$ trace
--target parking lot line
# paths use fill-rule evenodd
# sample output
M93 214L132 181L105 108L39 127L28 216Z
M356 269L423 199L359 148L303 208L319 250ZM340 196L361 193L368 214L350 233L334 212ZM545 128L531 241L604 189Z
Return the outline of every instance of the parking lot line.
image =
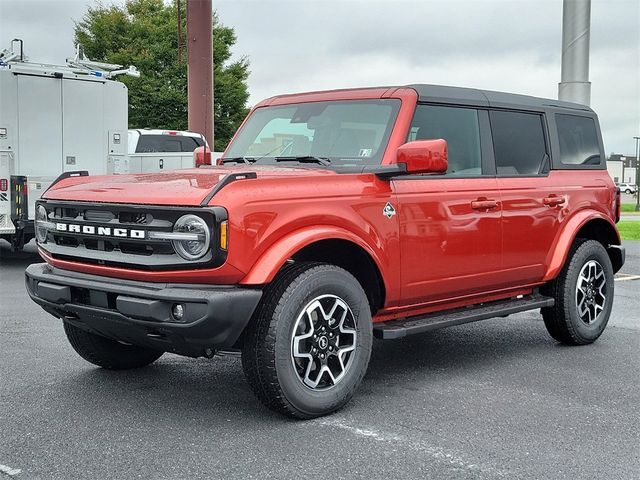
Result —
M351 425L339 419L321 419L315 421L318 425L344 430L356 436L370 439L379 442L394 444L406 450L411 450L420 454L425 454L429 456L434 460L446 463L459 470L464 470L472 472L488 474L495 477L512 477L514 472L497 468L490 465L469 462L452 452L447 451L441 447L428 444L418 438L409 438L405 436L389 432L368 428L363 428Z
M640 275L622 274L620 274L613 280L618 281L623 281L638 280L640 279Z
M0 465L0 473L5 474L12 477L17 475L21 473L21 469L15 469L5 465L1 464Z

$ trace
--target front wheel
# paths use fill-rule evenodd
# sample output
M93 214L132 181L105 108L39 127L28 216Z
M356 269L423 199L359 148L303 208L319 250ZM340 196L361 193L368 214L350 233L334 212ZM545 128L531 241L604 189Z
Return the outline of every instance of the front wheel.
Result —
M548 332L554 339L569 345L583 345L593 343L603 332L608 322L612 308L614 291L614 273L610 259L604 247L596 240L578 240L573 246L558 277L547 286L546 293L554 297L556 305L542 309L543 319Z
M242 357L243 368L249 384L256 395L269 408L292 417L306 419L325 415L337 410L347 403L360 383L367 369L372 345L372 329L370 308L365 294L357 280L347 271L332 265L302 262L288 267L267 287L262 301L246 333Z

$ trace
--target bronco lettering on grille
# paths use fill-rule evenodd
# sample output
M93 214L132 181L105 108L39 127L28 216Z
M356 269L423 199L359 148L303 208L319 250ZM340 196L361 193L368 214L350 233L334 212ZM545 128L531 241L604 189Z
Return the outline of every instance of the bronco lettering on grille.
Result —
M123 228L118 228L84 225L60 223L56 223L56 231L72 233L80 233L86 235L111 236L123 238L144 239L146 238L146 232L143 230L131 230Z

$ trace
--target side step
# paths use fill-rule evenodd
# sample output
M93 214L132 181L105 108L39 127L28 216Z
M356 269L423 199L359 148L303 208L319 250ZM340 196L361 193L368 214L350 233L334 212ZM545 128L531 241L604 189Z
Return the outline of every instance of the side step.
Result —
M518 298L503 300L466 307L432 313L421 316L378 323L373 325L373 332L375 337L381 339L398 339L409 335L427 332L443 328L512 314L544 307L552 307L555 302L553 298L534 293L534 294Z

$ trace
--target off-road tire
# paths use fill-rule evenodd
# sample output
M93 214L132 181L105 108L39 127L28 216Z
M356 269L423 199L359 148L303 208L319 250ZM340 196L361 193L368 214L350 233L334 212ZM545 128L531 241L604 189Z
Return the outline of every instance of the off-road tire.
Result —
M548 332L553 338L567 345L584 345L592 343L602 334L608 322L613 304L614 286L614 272L609 256L601 243L594 240L579 239L574 242L560 274L543 289L543 293L553 297L555 301L555 306L541 309L544 322ZM604 274L606 289L606 297L602 310L591 324L584 323L578 312L576 293L578 278L584 266L591 261L596 261L602 268Z
M84 359L93 364L106 369L115 370L121 370L139 368L150 364L162 356L164 352L132 345L128 345L97 335L87 332L73 325L68 322L64 322L64 330L71 345L76 352Z
M243 370L250 387L261 402L270 409L294 418L307 419L329 414L341 408L349 401L365 374L370 357L372 342L372 328L370 308L364 291L359 283L350 273L336 266L321 263L299 262L286 267L266 288L262 299L246 331L242 355ZM296 321L309 303L322 295L335 295L346 303L352 312L356 330L354 355L341 380L326 390L313 390L301 381L292 360L292 338Z

